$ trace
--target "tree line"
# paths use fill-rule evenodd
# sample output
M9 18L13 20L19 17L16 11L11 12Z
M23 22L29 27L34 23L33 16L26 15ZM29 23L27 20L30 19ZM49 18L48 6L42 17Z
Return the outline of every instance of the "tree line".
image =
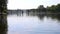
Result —
M47 8L46 7L47 11L49 11L53 13L59 13L60 11L60 4L56 4L58 5L53 5L49 7L48 5Z
M60 13L60 4L56 4L58 5L47 6L46 9L43 5L39 5L37 9L30 9L31 11L36 12L42 12L53 13Z

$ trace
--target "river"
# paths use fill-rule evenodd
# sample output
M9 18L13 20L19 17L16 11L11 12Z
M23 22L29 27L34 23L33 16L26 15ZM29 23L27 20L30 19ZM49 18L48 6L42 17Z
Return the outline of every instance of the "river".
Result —
M9 15L7 16L8 24L8 34L60 34L60 22L59 17L58 19L55 15L54 17L41 15L32 15L28 16L27 14L23 14L23 16L19 15L18 16L15 14L13 15Z

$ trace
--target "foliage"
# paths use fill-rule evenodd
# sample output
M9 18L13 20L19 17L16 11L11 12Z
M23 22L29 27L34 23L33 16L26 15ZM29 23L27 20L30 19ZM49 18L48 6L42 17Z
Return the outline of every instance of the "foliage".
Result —
M0 0L0 13L6 13L7 11L7 0Z
M50 8L48 5L47 10L52 12L53 13L59 13L60 11L60 4L56 4L58 5L52 5Z

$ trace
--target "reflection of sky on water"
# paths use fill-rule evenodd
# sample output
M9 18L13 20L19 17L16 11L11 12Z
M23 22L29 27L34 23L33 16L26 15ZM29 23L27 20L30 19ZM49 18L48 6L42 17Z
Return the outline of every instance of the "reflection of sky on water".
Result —
M55 20L54 20L50 18L44 17L44 19L42 20L38 20L40 19L36 16L22 16L24 17L20 16L8 16L8 27L9 25L8 30L9 30L8 33L11 34L60 34L60 27L59 23L56 23L59 21Z

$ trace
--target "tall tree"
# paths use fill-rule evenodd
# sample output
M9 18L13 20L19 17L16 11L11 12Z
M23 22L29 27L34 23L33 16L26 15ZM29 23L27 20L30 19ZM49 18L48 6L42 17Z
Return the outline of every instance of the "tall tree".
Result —
M7 34L7 0L0 0L0 34Z

